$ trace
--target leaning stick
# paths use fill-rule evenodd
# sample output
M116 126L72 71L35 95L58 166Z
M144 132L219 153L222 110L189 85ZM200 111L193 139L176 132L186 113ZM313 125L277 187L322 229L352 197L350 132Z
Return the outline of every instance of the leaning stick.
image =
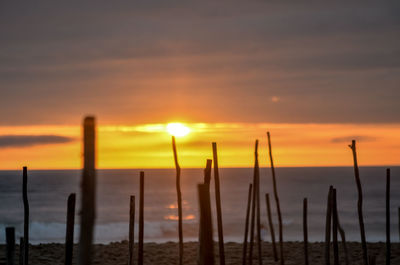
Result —
M331 230L332 210L332 198L333 186L330 186L328 194L327 205L326 221L325 232L325 265L330 265L330 250L331 234Z
M134 234L135 214L135 196L130 196L130 205L129 232L129 258L128 265L134 265Z
M219 176L218 160L217 149L217 145L214 141L212 144L213 153L214 167L215 194L216 203L217 217L218 237L219 249L219 253L220 265L225 265L224 239L223 234L222 212L221 207L220 185Z
M388 167L387 171L386 182L386 265L390 265L391 249L390 230L390 170Z
M246 215L245 228L244 238L243 247L242 261L242 265L246 265L247 243L248 233L249 219L250 209L252 198L251 199L252 193L252 184L249 184L248 196L247 205Z
M277 251L276 246L275 239L275 235L274 228L272 220L270 203L269 196L269 195L267 192L265 195L266 201L268 218L269 228L271 236L272 247L273 249L274 260L275 262L278 261Z
M144 173L142 170L140 173L140 184L139 213L139 237L138 242L139 240L138 247L138 265L143 265L143 247L144 227Z
M254 238L255 220L257 197L257 185L258 185L257 181L257 177L256 170L254 170L253 177L253 191L252 198L251 217L250 235L250 239L249 258L249 265L252 265L253 259L253 254ZM258 141L256 141L256 148L258 148Z
M363 212L362 208L363 200L362 188L359 174L359 170L358 166L356 148L356 141L352 139L352 144L348 146L352 149L354 165L354 171L355 177L358 193L358 213L360 230L362 247L363 253L363 257L364 265L368 265L368 254L366 240L364 224L363 216Z
M307 198L304 198L303 201L303 228L304 246L304 253L305 265L307 265L309 264L308 255L308 235L307 218Z
M24 214L24 248L23 263L24 265L28 265L29 253L29 204L27 194L27 167L23 167L23 194Z
M178 162L177 152L175 138L176 137L172 136L172 145L173 149L175 166L176 170L176 186L177 194L178 214L178 220L179 240L179 265L183 265L183 242L182 221L182 201L181 194L180 181L181 169Z
M261 227L260 206L260 173L259 169L258 152L258 141L257 139L255 146L255 171L257 184L256 195L256 206L257 228L257 237L258 257L259 265L262 265L262 255L261 234Z
M75 220L75 209L76 195L75 193L71 193L68 198L67 203L67 221L66 230L65 251L65 265L72 265L73 251L74 226Z
M332 232L333 234L333 240L334 260L334 265L339 265L339 261L338 242L337 238L338 232L338 228L337 219L338 221L337 214L337 204L336 193L336 189L333 189L332 198L332 210L333 216L332 214L333 220Z
M280 254L280 265L284 265L284 259L283 240L283 232L282 217L280 207L279 199L277 189L276 177L272 153L272 149L270 133L268 132L267 131L268 141L269 153L271 168L273 181L274 195L276 203L279 225L279 234Z

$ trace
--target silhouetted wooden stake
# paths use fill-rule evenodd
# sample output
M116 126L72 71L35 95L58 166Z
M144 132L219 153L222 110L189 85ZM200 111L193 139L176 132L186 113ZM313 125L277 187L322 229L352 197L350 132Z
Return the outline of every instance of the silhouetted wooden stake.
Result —
M96 182L95 159L95 117L85 117L83 125L83 141L84 165L81 186L81 204L80 235L78 261L78 265L90 265L92 260L92 247L96 210Z
M200 214L199 235L199 250L198 265L214 265L213 241L212 230L212 225L211 206L210 199L209 184L198 184L199 210Z
M376 265L376 256L372 255L369 255L368 261L369 263L369 265Z
M257 237L258 257L259 265L262 265L262 251L261 232L261 228L260 199L260 173L259 169L258 152L258 140L256 140L255 147L255 154L254 152L255 158L255 166L254 170L255 170L257 184L256 197L256 207L257 213L256 211L257 223Z
M304 253L305 265L307 265L309 264L308 255L308 235L307 218L307 198L304 198L303 201L303 227L304 245Z
M338 234L338 228L337 219L338 221L337 214L337 206L336 189L333 189L332 196L332 207L333 223L332 227L333 239L334 261L334 265L339 265L339 261L338 244L337 236Z
M68 198L67 205L66 235L65 246L65 265L72 265L73 253L73 244L74 234L75 212L75 207L76 197L75 193L71 193Z
M182 221L182 201L181 194L180 181L181 169L179 165L178 160L176 145L175 138L176 137L172 136L172 145L173 149L175 166L176 170L176 186L177 194L178 214L178 220L179 240L179 265L183 265L183 242Z
M400 206L398 209L398 226L399 238L399 242L400 240Z
M27 193L27 167L23 167L23 195L24 215L24 248L23 263L24 265L28 265L29 259L29 205Z
M211 177L212 160L211 159L207 159L206 164L206 166L204 170L204 184L210 185Z
M246 216L245 227L244 240L243 245L242 264L245 265L246 265L247 253L247 245L248 233L249 219L250 209L252 198L252 184L249 184L248 196L247 205Z
M346 240L345 233L340 223L340 220L338 212L337 214L337 222L338 230L340 234L342 242L343 249L345 257L345 264L347 265L351 264L349 262L349 258L347 244Z
M279 233L280 253L280 265L284 265L284 259L283 240L283 228L281 211L280 206L279 198L277 190L277 184L273 159L272 152L272 147L270 134L271 133L267 132L268 139L269 153L271 168L273 181L274 195L276 203L278 217L279 225Z
M325 263L326 265L330 265L330 250L331 234L331 230L332 210L332 198L333 186L330 186L328 194L327 205L326 221L325 238Z
M257 184L258 186L257 179L257 174L255 169L254 167L253 178L253 192L252 196L251 215L250 235L249 260L249 265L252 265L253 259L253 255L254 237L254 233L256 220L256 215L257 195L257 188L258 190ZM258 141L256 141L256 148L258 148Z
M212 144L213 153L214 169L215 192L217 216L218 238L219 248L219 253L220 265L225 265L224 239L223 234L222 212L221 208L220 187L219 175L218 160L217 149L217 145L214 141Z
M390 265L391 249L390 230L390 170L388 167L387 171L386 182L386 265Z
M142 170L140 173L140 192L139 211L139 235L138 254L138 265L143 265L143 246L144 226L144 173Z
M24 238L22 237L20 237L19 252L19 265L23 265L24 263Z
M274 260L275 262L278 261L277 251L276 247L275 238L274 228L272 220L271 209L270 204L269 195L267 192L265 195L267 210L268 219L270 234L271 234L272 250L274 256Z
M360 179L357 159L356 146L356 141L352 139L352 144L348 146L352 149L354 165L354 171L355 177L358 193L358 213L360 229L361 239L363 254L363 259L364 265L368 265L368 254L366 241L364 224L362 207L363 199L362 188Z
M129 258L128 265L134 265L134 234L135 214L135 196L130 196L130 210L129 229Z
M9 265L14 265L15 247L15 228L13 227L6 227L5 231L6 233L6 264Z

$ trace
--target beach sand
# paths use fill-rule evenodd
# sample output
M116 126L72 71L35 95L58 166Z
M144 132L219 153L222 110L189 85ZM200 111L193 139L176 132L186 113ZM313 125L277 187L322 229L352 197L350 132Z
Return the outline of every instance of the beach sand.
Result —
M95 244L95 255L93 264L106 265L126 265L128 258L128 243L125 241L107 244ZM144 248L144 264L177 264L178 247L177 243L171 242L166 243L145 243ZM55 265L64 263L64 244L48 244L32 245L30 248L30 264L35 265L41 264L46 265ZM300 242L285 242L284 245L286 265L304 264L303 244ZM226 243L225 248L226 264L241 264L242 254L242 244L236 243ZM309 243L309 264L324 264L324 243ZM197 264L197 243L193 242L184 243L184 265ZM385 243L368 243L369 254L377 255L377 264L385 264ZM360 243L348 242L351 264L362 264L361 257L361 247ZM263 249L263 264L280 264L273 261L271 244L264 242L262 247ZM391 264L400 264L400 243L392 243L392 259ZM5 264L5 245L0 245L0 263ZM341 246L339 246L341 264L345 264ZM215 248L216 260L215 264L218 264L218 247L215 243ZM74 247L74 264L76 264L77 252L77 246ZM18 257L19 250L17 245L16 250L16 256ZM137 244L135 244L135 250L137 250ZM256 248L253 253L257 254Z

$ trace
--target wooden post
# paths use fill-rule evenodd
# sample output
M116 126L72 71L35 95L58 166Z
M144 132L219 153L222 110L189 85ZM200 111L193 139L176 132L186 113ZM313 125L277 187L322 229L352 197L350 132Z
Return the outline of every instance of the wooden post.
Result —
M19 265L24 265L24 238L22 237L20 237L19 252Z
M242 265L246 265L247 251L247 243L248 233L249 219L250 209L252 198L251 199L252 193L252 184L249 184L248 196L247 205L246 215L245 228L244 238L243 247L242 261Z
M176 173L176 186L177 194L178 214L178 220L179 240L179 265L183 265L183 240L182 221L182 201L181 194L180 181L181 169L179 165L178 160L176 145L175 138L176 137L172 136L172 143Z
M6 264L9 265L14 265L15 247L15 228L13 227L6 227L5 232L6 230Z
M344 230L341 225L340 222L339 214L337 212L337 222L338 230L340 234L342 242L343 249L345 257L345 264L348 265L350 264L348 252L347 244Z
M339 265L339 261L338 244L337 236L338 234L338 228L337 219L338 221L337 214L337 204L336 193L336 189L333 189L332 198L332 206L333 222L332 229L333 236L333 240L334 260L334 265Z
M219 249L219 253L220 265L225 265L224 239L223 234L222 212L221 207L220 185L219 175L218 160L217 149L217 145L214 141L212 144L213 153L214 167L215 194L216 203L217 217L218 237Z
M28 265L29 261L29 204L27 194L27 167L23 167L23 194L24 214L24 248L23 263L24 265Z
M210 185L211 177L211 173L212 161L211 159L207 159L206 164L206 168L204 170L204 184Z
M330 186L328 194L327 205L326 221L325 238L325 263L326 265L330 265L330 250L331 234L331 230L332 210L332 198L333 186Z
M390 265L391 251L390 229L390 169L388 168L386 174L387 172L386 181L386 265Z
M213 241L212 230L212 225L211 208L209 187L208 184L198 184L198 190L200 219L199 230L199 252L198 265L214 265Z
M362 247L363 253L363 259L364 265L368 265L368 254L366 240L364 224L363 216L363 212L362 208L363 200L362 188L360 179L359 175L359 171L357 159L356 146L356 141L352 139L352 144L348 146L352 149L353 157L355 178L358 192L358 213L360 230Z
M79 265L90 265L92 260L92 245L96 211L96 182L95 159L95 117L85 117L83 125L83 141L84 139L83 147L84 165L81 186L81 207L80 234L78 262Z
M284 259L283 240L283 228L281 211L280 206L279 198L277 190L277 185L275 171L272 153L272 147L270 134L271 133L267 132L268 139L269 153L271 168L273 181L274 195L276 203L278 217L279 225L279 233L280 253L280 265L284 265Z
M144 227L144 173L142 170L140 173L140 192L139 211L139 235L138 254L138 265L143 265L143 247Z
M73 252L74 236L75 211L75 207L76 197L75 193L71 193L68 198L67 205L67 217L66 230L65 251L65 265L72 265Z
M129 258L128 265L134 265L134 234L135 214L135 196L130 196L130 205L129 232Z
M255 154L254 152L255 158L255 169L254 167L256 178L257 183L256 196L256 204L257 230L257 237L258 257L259 265L262 265L262 255L261 228L260 199L260 173L259 169L258 152L258 140L256 140L255 147Z
M272 220L271 209L270 204L269 195L267 192L265 195L267 208L267 212L268 218L269 228L271 236L272 248L275 262L278 261L277 251L276 247L275 238L274 228Z
M369 265L376 265L376 256L374 255L369 255L368 259Z
M308 255L308 235L307 218L307 198L304 198L303 201L303 227L304 245L304 251L305 265L307 265L309 264Z
M257 188L258 190L257 184L258 186L257 179L257 174L255 169L254 168L253 177L253 192L252 197L251 216L250 236L249 261L249 265L252 265L253 259L253 254L254 238L254 234L256 214L257 194ZM256 141L256 148L258 148L258 141Z

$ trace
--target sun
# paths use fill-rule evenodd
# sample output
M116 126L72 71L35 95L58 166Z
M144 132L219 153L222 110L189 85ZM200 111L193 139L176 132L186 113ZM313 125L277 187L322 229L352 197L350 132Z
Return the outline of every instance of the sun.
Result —
M168 123L166 127L168 133L176 137L181 137L185 136L190 133L191 129L181 123L177 122L173 122L175 123Z

